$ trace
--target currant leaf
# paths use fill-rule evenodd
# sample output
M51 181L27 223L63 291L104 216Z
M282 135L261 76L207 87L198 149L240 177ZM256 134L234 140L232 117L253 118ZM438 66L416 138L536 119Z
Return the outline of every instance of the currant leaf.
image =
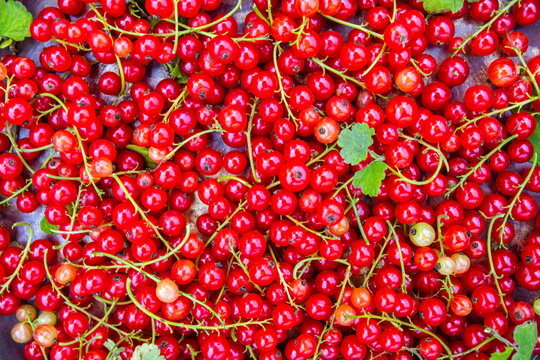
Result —
M516 327L513 334L514 340L518 347L517 351L512 360L527 360L531 359L537 341L538 331L536 322L529 321L517 326Z
M21 2L13 0L0 0L0 38L6 38L15 41L21 41L30 36L30 25L32 21L32 15Z
M356 123L349 129L342 130L338 138L338 144L341 148L340 153L346 163L353 165L356 165L363 161L367 158L369 145L370 147L373 143L372 137L374 134L374 130L364 123Z
M535 152L538 154L537 159L537 164L539 164L540 166L540 127L537 127L533 135L528 139L532 144ZM540 122L540 115L535 115L537 122Z
M489 359L492 360L507 360L510 356L512 354L513 348L509 347L506 347L504 351L499 353L499 352L492 353L492 354Z
M40 227L42 231L43 232L48 235L52 234L52 230L59 230L59 226L58 225L54 225L49 223L46 217L43 217L40 223Z
M165 360L165 357L162 355L158 346L154 344L145 343L140 345L135 348L133 353L132 360Z
M166 65L170 73L171 77L173 77L178 83L183 84L187 84L188 78L180 69L179 61L178 59Z
M353 185L361 189L362 193L368 196L372 197L377 196L382 183L382 180L386 177L385 172L388 167L387 164L381 161L372 161L369 165L362 169L356 172L353 177Z
M153 169L158 165L150 158L148 149L143 147L131 144L126 146L128 147L127 148L136 152L140 154L144 157L145 163L145 165L149 168Z
M436 13L449 12L447 11L453 12L457 12L462 8L463 4L463 0L422 0L425 11L429 13Z

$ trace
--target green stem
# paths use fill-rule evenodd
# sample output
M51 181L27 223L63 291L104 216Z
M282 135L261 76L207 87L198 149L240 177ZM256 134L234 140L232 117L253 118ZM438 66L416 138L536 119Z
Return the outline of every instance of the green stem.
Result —
M76 135L79 146L81 153L85 169L84 170L86 173L91 183L101 200L102 198L103 190L99 189L89 169L88 161L87 160L87 156L83 146L83 142L77 127L73 127L75 135Z
M505 7L497 11L495 15L485 24L481 27L473 34L467 37L459 47L454 51L453 56L457 54L462 50L464 50L465 46L473 39L477 37L480 33L486 29L490 29L489 28L499 17L505 13L515 4L520 0L510 0Z
M535 166L532 166L528 173L526 177L520 185L516 194L514 195L512 200L508 207L506 214L499 228L500 234L500 242L502 243L505 233L504 229L506 224L511 216L511 212L517 201L520 195L523 191L525 187L529 182L535 170ZM532 164L536 164L537 162L538 153L535 152L533 156Z
M181 142L168 154L167 155L164 160L168 160L174 157L175 153L180 150L183 146L193 139L208 133L217 132L215 131L221 132L221 130L212 128L197 133L190 136L185 139Z
M537 97L532 97L528 99L512 105L502 109L495 110L491 112L480 115L472 119L468 120L463 124L456 128L455 132L457 132L465 128L471 124L473 124L482 119L496 115L518 108L535 101L539 98Z
M384 39L383 35L380 34L372 31L361 25L355 24L350 23L322 13L321 11L320 13L321 15L326 18L330 20L339 24L359 30L365 33L374 37L382 40Z
M367 285L370 277L372 276L373 272L383 256L384 256L384 252L388 243L390 238L390 234L389 233L386 237L377 257L374 262L373 262L369 271L365 276L364 279L362 286L363 288L367 288Z
M133 293L131 289L131 279L128 277L126 280L126 287L127 293L132 302L136 305L136 307L150 317L156 320L173 327L177 327L194 330L194 331L207 330L213 331L221 329L237 328L238 327L252 325L262 325L267 324L269 320L256 321L252 321L237 323L226 324L222 322L221 325L200 325L181 323L170 321L166 319L160 317L152 313L146 309L138 302ZM219 316L215 313L213 314L219 318ZM185 294L182 296L186 296Z
M280 72L277 60L277 51L281 49L280 42L276 42L273 49L273 58L274 68L276 72L276 76L278 80L279 90L281 99L281 103L285 106L289 117L291 119L296 123L296 117L293 113L290 107L287 94L285 93L282 80L282 76Z
M15 125L12 133L12 127L11 125L7 125L5 134L7 135L10 141L12 147L16 155L18 156L21 161L23 165L30 173L34 174L36 172L29 165L24 158L21 153L22 152L18 145L16 141L17 136L16 132L17 128Z
M302 270L302 274L299 275L298 272L305 263L307 267L308 266L310 262L320 260L326 260L325 258L321 257L309 257L304 259L303 259L296 264L293 270L293 278L298 279L301 277L303 273L305 268ZM335 262L343 264L347 266L351 266L350 265L347 260L341 259L337 259L332 261Z
M508 143L515 139L519 135L515 134L505 139L496 147L492 150L486 156L482 157L480 161L467 173L461 177L459 183L457 184L447 191L446 196L448 196L459 187L463 185L470 175L471 175L475 172L493 155Z
M15 192L4 200L0 201L0 205L6 204L7 203L12 199L16 197L20 194L24 193L32 184L32 182L30 181L28 181L25 186Z
M142 210L126 188L125 186L116 174L112 174L111 177L117 182L127 198L141 216L145 221L154 231L160 240L161 240L170 252L172 249L169 243L162 235L157 227L153 222L149 220L144 211Z
M290 305L294 306L294 307L298 308L298 306L294 301L294 300L291 295L289 290L289 286L286 282L283 275L280 264L278 261L274 251L272 243L270 243L269 249L277 270L281 285L282 285L287 295Z
M488 259L490 267L490 273L492 276L498 292L500 301L501 304L505 313L508 314L508 311L504 301L504 297L499 284L499 276L496 274L492 257L491 244L492 231L495 221L503 216L503 214L498 215L494 216L489 225L487 236L487 247Z
M401 249L400 241L395 231L394 227L395 226L388 221L387 220L387 225L390 230L390 231L394 237L395 242L398 249L399 256L400 260L401 273L402 279L401 289L403 293L407 293L407 286L406 279L410 279L405 270L405 268L402 254Z
M48 97L53 99L65 110L66 114L67 114L69 110L63 101L55 95L50 93L46 93L44 92L39 94L36 96L44 97Z
M25 247L20 255L20 260L15 270L3 284L0 290L0 296L7 290L8 290L11 283L18 276L21 269L24 264L29 252L31 243L32 242L33 232L31 225L21 222L17 222L12 225L12 229L19 226L24 226L28 227L29 231L29 236Z
M410 323L400 320L393 318L389 318L381 316L370 314L365 315L358 315L353 318L358 318L375 319L383 321L390 321L390 322L401 326L405 326L424 333L430 336L438 341L445 350L449 356L452 356L452 351L442 339L431 331L427 330Z
M251 112L248 124L248 128L246 133L247 137L247 148L252 174L255 182L259 184L260 180L257 175L254 161L253 156L251 140L251 131L253 124L253 119L255 115L257 107L258 102L258 98L257 97L252 105L252 107Z
M314 158L308 161L306 164L308 166L318 161L331 151L335 149L337 146L337 142L336 142L331 145L332 146L327 147L324 151L319 154Z
M220 182L232 180L242 183L244 185L249 188L253 186L247 181L236 176L224 176L218 179L219 183Z
M219 232L221 230L226 226L229 225L232 218L235 215L240 211L243 210L244 207L247 203L246 199L245 201L241 202L232 213L228 216L226 220L222 222L214 232L210 238L206 241L205 246L207 246L212 242Z
M355 84L364 89L365 89L365 84L354 78L345 74L344 73L325 64L322 60L315 58L311 58L313 62L314 62L319 65L319 66L325 70L330 72L340 77L345 80L349 81Z
M51 144L40 147L34 148L21 148L20 151L24 153L29 153L36 152L53 148L53 145Z
M348 188L346 188L347 195L352 207L358 226L358 228L364 241L366 245L369 245L369 241L363 229L362 223L360 217L358 213L358 209L356 208L356 204L357 200L356 196L353 197L350 192Z

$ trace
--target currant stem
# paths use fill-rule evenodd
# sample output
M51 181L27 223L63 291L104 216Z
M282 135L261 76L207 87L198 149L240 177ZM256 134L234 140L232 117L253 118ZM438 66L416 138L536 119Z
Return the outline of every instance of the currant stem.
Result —
M426 330L411 323L406 322L395 318L391 318L370 314L365 315L358 315L351 318L358 318L375 319L385 321L389 321L395 324L412 328L417 331L422 332L432 337L438 341L443 347L449 356L453 355L451 350L443 340L439 336L428 330Z
M69 231L67 235L67 237L64 243L64 245L68 243L72 234L73 227L75 222L75 218L77 213L77 210L79 205L80 199L82 192L82 184L80 184L79 187L77 197L75 203L73 207L73 211L71 215Z
M284 279L283 272L281 271L281 267L279 262L277 260L272 244L270 244L269 249L273 260L276 266L281 285L282 285L287 295L289 302L289 304L293 306L298 309L298 305L295 303L291 295L289 290L289 286Z
M508 311L504 301L504 297L501 290L499 283L499 276L496 274L492 257L491 243L492 239L492 231L495 221L500 218L504 215L499 213L498 215L494 216L489 225L487 236L487 251L488 259L490 267L490 273L494 280L497 290L499 296L500 302L506 315L508 315Z
M500 232L500 244L502 244L502 241L505 234L505 226L511 216L511 212L517 201L520 195L523 191L525 187L529 182L534 172L538 157L538 153L534 152L532 163L533 164L526 177L523 182L519 185L517 193L514 195L512 200L508 207L508 209L500 226L498 229Z
M257 175L254 161L253 156L251 141L251 132L253 124L253 119L255 115L258 103L258 99L257 97L252 105L251 112L249 119L248 126L246 133L247 141L247 148L252 174L255 182L259 184L260 180Z
M76 135L79 146L82 156L85 169L85 171L90 181L90 182L96 191L96 192L101 200L102 198L103 191L97 187L97 185L89 169L89 166L87 160L87 156L83 146L83 142L77 127L73 127L75 135Z
M365 89L365 85L361 82L360 81L337 70L327 65L321 60L313 57L312 60L322 68L340 77L345 80L352 82L358 86L364 89Z
M453 57L461 51L465 49L466 44L467 44L473 39L477 37L480 33L486 29L488 29L498 18L506 12L515 4L520 0L510 0L512 1L508 2L506 6L498 11L496 13L488 22L481 27L473 34L467 37L460 46L456 49L452 55Z
M17 137L16 133L12 132L12 126L8 125L7 127L6 125L6 133L5 133L8 137L10 141L11 145L12 148L21 161L23 165L30 173L34 174L35 172L32 167L31 168L23 157L21 153L22 152L17 143L15 139ZM15 130L17 129L16 127Z
M321 257L309 257L304 259L303 259L296 264L293 270L293 276L295 279L299 279L303 273L305 269L302 270L302 274L299 275L298 272L300 269L302 265L306 263L306 267L308 266L310 262L318 260L326 260L325 258ZM342 259L336 259L331 261L339 263L346 265L346 266L350 266L350 265L346 260Z
M390 235L389 233L386 237L377 257L372 264L372 265L368 273L365 275L364 280L362 286L363 288L367 288L368 281L369 279L372 275L375 268L378 264L383 256L384 256L384 252L388 243L390 239Z
M152 228L160 240L162 241L169 251L173 250L170 245L168 241L164 238L157 227L154 223L150 221L144 212L133 198L122 182L116 174L112 174L111 177L117 182L127 198L136 210L150 227ZM178 255L174 255L177 257L178 259Z
M226 220L222 222L214 232L210 238L206 241L205 246L207 246L212 242L219 232L221 230L231 222L232 217L242 210L247 203L248 202L244 200L244 201L240 203L234 211L228 216Z
M12 199L16 197L20 194L24 193L32 184L31 180L30 182L29 180L25 185L25 186L15 192L4 200L0 201L0 205L3 205L7 203Z
M445 195L448 197L451 193L464 184L468 177L478 170L489 158L503 147L508 143L515 139L519 135L515 134L505 139L496 147L487 154L487 155L482 157L481 159L471 170L461 177L459 183L457 184L447 191Z
M516 103L512 105L502 109L491 111L493 112L483 114L472 119L468 120L462 125L456 128L455 133L465 128L471 124L473 124L480 120L485 118L490 117L493 115L501 114L507 111L509 111L518 108L535 101L539 98L537 97L532 97L528 99L518 103Z
M318 161L327 154L331 151L335 149L337 146L337 142L334 142L331 146L327 147L324 151L319 154L314 158L308 161L306 164L308 166Z
M350 203L351 203L353 211L355 215L356 221L357 221L359 230L364 241L366 245L369 245L369 241L363 229L363 227L356 206L357 199L356 196L353 197L350 192L348 188L346 188L347 195Z
M72 303L67 296L63 294L63 293L57 286L50 272L49 267L47 263L47 255L48 249L46 249L44 256L44 265L47 276L52 287L59 296L63 298L66 304L76 310L84 314L88 317L94 320L99 322L100 318L96 316L84 309ZM107 322L104 322L103 325L115 331L120 334L125 336L130 334ZM136 339L141 339L140 337Z
M325 14L319 11L320 14L324 17L332 21L351 28L359 30L365 33L374 37L382 40L384 39L383 35L380 34L372 31L361 25L355 24L350 23Z
M28 227L29 231L29 236L26 244L20 256L20 260L15 270L3 284L0 290L0 296L7 290L8 290L11 283L15 278L19 276L19 272L24 264L29 252L32 240L33 234L33 229L29 224L21 222L17 222L12 225L12 229L19 226L24 226Z
M205 130L197 133L190 136L185 139L180 143L168 154L167 155L164 160L168 160L172 158L178 150L179 150L186 144L193 139L203 135L215 132L221 132L221 130L219 129L210 128L210 129Z
M394 237L395 242L398 249L399 256L400 260L401 275L402 279L401 289L403 293L406 293L407 289L406 279L410 279L405 270L404 262L401 250L401 246L399 242L399 239L394 229L395 225L391 223L387 220L387 225L390 230L390 231Z
M293 113L290 107L288 99L283 87L282 76L280 72L277 60L277 51L280 50L281 52L280 42L276 42L273 49L273 57L274 67L276 72L276 76L278 80L279 89L281 100L281 102L285 107L287 109L288 117L294 121L296 126L296 117Z

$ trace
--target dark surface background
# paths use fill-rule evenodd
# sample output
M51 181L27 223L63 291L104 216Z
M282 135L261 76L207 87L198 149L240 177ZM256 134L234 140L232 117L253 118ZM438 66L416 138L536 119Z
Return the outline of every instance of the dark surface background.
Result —
M37 211L31 214L20 214L17 210L16 206L12 200L9 205L2 207L0 217L0 226L10 229L13 239L25 244L29 236L27 227L21 227L11 230L11 225L16 222L23 221L32 225L35 239L46 237L50 237L41 231L39 224L43 216L44 207L40 207ZM487 65L501 54L497 52L487 57L467 56L471 70L468 80L462 85L452 89L453 99L462 100L465 90L472 85L487 83ZM11 328L17 321L14 315L7 317L0 317L0 360L25 360L22 351L24 346L13 342L10 335ZM526 60L540 54L540 22L532 26L515 28L528 36L530 45L525 57ZM39 66L39 55L42 48L53 43L40 43L32 39L28 39L17 45L18 54L32 58ZM468 17L455 21L456 35L465 38L476 31L474 27L479 25ZM35 17L45 7L58 5L55 0L20 0ZM154 86L162 79L168 75L162 66L153 62L147 71L146 81ZM516 230L516 236L513 242L514 246L518 246L533 228L533 224L514 223ZM108 71L117 71L116 65L108 65L96 64L93 68L89 83L94 87L99 74ZM252 8L252 0L244 0L240 8L235 15L240 27L243 28L243 18ZM433 55L439 62L450 55L445 48L436 48L430 47L427 52ZM197 199L189 215L193 225L197 215L203 212L206 207ZM540 296L540 292L532 293L518 288L515 295L519 298L531 301ZM236 0L222 0L222 5L218 12L228 12L236 4ZM350 29L341 25L327 23L326 27L346 34ZM218 137L213 134L213 144L219 149L225 150L227 148ZM356 17L349 22L361 23L361 17ZM0 53L1 57L6 54L6 50L2 50ZM33 161L37 167L39 163L39 158ZM491 192L488 185L485 192ZM56 237L55 242L61 241Z

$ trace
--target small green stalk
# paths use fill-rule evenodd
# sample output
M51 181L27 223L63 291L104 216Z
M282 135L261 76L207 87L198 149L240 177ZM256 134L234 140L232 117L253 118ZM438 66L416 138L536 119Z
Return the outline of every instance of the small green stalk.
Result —
M469 176L470 176L475 172L493 155L502 148L508 143L515 139L519 135L512 135L502 141L499 145L489 152L486 156L482 157L480 161L468 172L464 175L460 177L460 182L446 192L446 196L448 196L454 191L465 183Z
M298 305L294 302L294 300L291 295L289 290L289 286L284 279L283 272L281 271L281 267L279 262L277 260L273 247L274 246L270 243L269 249L273 260L276 266L281 285L282 285L287 295L289 302L289 304L293 306L298 309Z
M323 69L328 71L338 76L347 81L349 81L364 89L365 89L365 84L354 78L343 73L327 65L321 60L316 58L312 58L313 61Z
M535 169L535 165L537 161L538 154L535 152L533 156L532 164L533 164L526 177L523 182L519 186L517 191L508 207L508 209L500 226L498 229L500 230L500 241L501 245L505 233L504 229L506 224L511 216L511 212L515 205L520 195L523 191L526 186L529 182L533 174Z
M408 327L413 329L424 333L438 341L442 346L445 350L448 355L451 356L453 355L451 349L446 344L439 336L428 330L426 330L411 323L396 319L397 318L392 318L370 314L365 315L358 315L353 318L357 318L376 319L382 321L389 321L395 325Z
M244 206L248 203L245 199L244 201L239 204L233 212L228 216L226 220L222 222L214 232L210 238L206 241L205 246L208 246L215 238L219 232L221 230L228 225L229 225L232 218L235 215L240 211L243 210Z
M355 215L356 220L358 225L358 228L364 241L367 245L369 245L369 241L363 229L362 223L358 213L358 211L356 207L357 198L352 196L348 188L346 188L348 199L351 204L351 206Z
M480 115L472 119L465 121L463 124L456 128L455 132L457 132L464 129L471 124L475 124L478 121L485 118L492 117L492 116L504 113L508 111L516 109L533 102L539 98L537 97L532 97L528 99L514 104L502 109L495 110L491 112Z
M255 116L258 103L258 98L256 98L253 103L252 105L251 112L248 123L248 127L246 132L247 142L247 148L252 174L255 182L259 184L260 180L257 175L254 161L253 156L251 140L251 131L252 129L254 116Z
M497 220L503 216L503 214L499 214L492 219L489 225L487 236L487 252L490 269L490 273L493 277L496 288L499 295L500 302L503 308L504 312L508 315L508 310L506 306L504 301L504 297L499 284L499 277L496 273L494 269L494 265L492 256L491 243L492 232L494 224Z
M367 285L370 277L372 276L373 272L378 264L385 253L384 252L389 242L391 233L390 235L389 233L386 237L377 257L373 262L371 267L368 273L365 275L364 280L362 286L363 288L367 288Z
M400 260L400 264L402 280L401 289L403 293L407 293L407 286L406 279L410 279L408 275L406 274L403 257L402 255L400 242L394 228L396 226L387 221L387 225L390 230L390 231L394 237L395 242L398 249L399 256Z
M251 325L264 325L269 323L269 320L240 322L238 323L226 324L222 322L222 324L218 326L212 325L196 325L181 323L170 321L160 317L144 308L137 300L134 295L131 289L131 279L128 277L126 281L126 288L128 295L131 300L137 307L140 310L153 319L154 319L170 326L177 327L199 331L204 330L213 331L221 329L227 329L234 328ZM219 317L215 312L213 315Z
M359 30L365 33L374 37L382 40L384 39L383 35L380 34L372 31L368 29L362 25L354 24L344 21L328 15L326 15L321 12L320 13L321 15L326 18L330 20L339 24Z
M116 174L112 174L111 176L117 182L127 198L136 210L150 227L152 228L158 237L165 245L170 252L172 249L169 243L163 236L160 232L156 225L148 219L145 212L144 212L133 198L122 182ZM175 255L177 258L179 256Z
M29 231L29 236L26 244L20 256L20 260L14 272L4 282L0 290L0 297L7 290L8 290L11 283L15 278L19 276L19 272L24 264L29 252L32 240L33 234L33 229L28 223L18 222L14 224L13 223L12 228L20 226L24 226L28 227Z
M454 52L452 56L454 56L461 51L465 49L465 47L471 40L475 38L483 31L490 28L490 27L498 18L509 10L515 4L519 2L519 0L512 0L507 3L505 7L497 11L495 15L486 23L481 27L473 34L468 37L463 42Z
M277 54L278 50L281 52L280 42L276 42L273 49L273 61L277 79L278 79L279 91L281 99L281 103L285 106L286 110L287 110L288 116L291 119L296 123L297 120L290 107L288 99L288 95L285 92L283 86L282 77L279 68L277 58Z

